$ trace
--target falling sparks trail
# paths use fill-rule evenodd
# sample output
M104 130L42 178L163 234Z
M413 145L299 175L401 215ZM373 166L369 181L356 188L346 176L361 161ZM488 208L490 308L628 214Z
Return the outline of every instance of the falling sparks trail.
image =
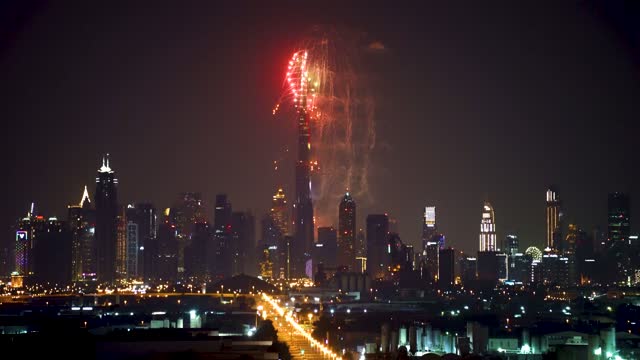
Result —
M283 104L291 105L298 111L302 108L311 116L311 148L312 195L316 217L316 226L335 225L338 203L345 190L349 189L358 202L371 202L368 179L371 160L370 155L375 146L374 102L365 83L366 77L357 65L361 55L362 39L358 36L340 34L336 31L315 29L313 33L293 54L287 66L287 73L285 79L285 91L273 110L274 115L278 114Z

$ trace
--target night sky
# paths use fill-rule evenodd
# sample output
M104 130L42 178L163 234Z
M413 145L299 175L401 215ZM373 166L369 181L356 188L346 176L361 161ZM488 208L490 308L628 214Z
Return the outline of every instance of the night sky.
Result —
M420 2L415 4L336 2L201 2L168 4L112 2L22 2L0 5L0 118L4 124L2 160L6 189L0 208L0 225L9 229L33 200L42 214L66 218L66 204L79 202L85 183L93 195L101 154L108 152L120 182L119 193L121 203L151 201L159 208L170 207L181 191L200 191L211 204L216 193L227 192L235 210L252 209L258 218L267 210L277 182L271 164L283 147L295 141L295 119L274 119L270 113L282 90L285 62L311 26L320 25L360 32L377 45L362 62L361 74L366 77L375 100L376 146L372 154L371 206L359 209L359 228L366 213L385 212L398 219L402 240L418 245L423 207L433 203L437 208L437 221L450 246L476 252L483 199L494 204L499 241L508 233L520 234L522 245L544 245L546 187L553 183L563 201L565 220L589 230L606 224L606 198L609 191L629 192L632 197L632 231L639 232L638 192L640 160L638 156L640 97L640 6L629 1L525 2ZM7 230L6 245L13 239Z

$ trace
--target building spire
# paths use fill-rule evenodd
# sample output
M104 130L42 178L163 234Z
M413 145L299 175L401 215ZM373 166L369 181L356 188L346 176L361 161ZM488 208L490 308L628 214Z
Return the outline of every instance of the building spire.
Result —
M109 165L109 155L107 152L106 156L107 157L103 156L102 161L102 165L98 172L103 173L111 173L113 172Z
M85 184L84 190L81 201L79 205L81 206L79 207L84 207L85 201L89 204L91 203L88 192L87 186Z

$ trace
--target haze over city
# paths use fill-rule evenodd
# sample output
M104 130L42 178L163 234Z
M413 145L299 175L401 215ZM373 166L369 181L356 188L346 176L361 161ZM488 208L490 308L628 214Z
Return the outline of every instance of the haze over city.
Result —
M622 0L521 2L505 1L430 2L348 1L71 2L19 1L0 3L0 117L5 125L0 154L7 180L0 216L0 350L25 358L100 359L349 360L517 359L522 360L624 360L640 358L640 228L637 203L640 166L636 120L640 111L640 3Z

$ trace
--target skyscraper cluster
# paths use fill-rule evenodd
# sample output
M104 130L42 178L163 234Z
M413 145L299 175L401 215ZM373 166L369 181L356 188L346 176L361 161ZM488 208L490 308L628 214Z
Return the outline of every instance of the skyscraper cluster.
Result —
M165 282L186 279L205 282L246 272L257 273L254 251L255 245L255 221L251 211L232 211L231 204L224 193L216 196L213 226L209 223L205 203L200 193L183 192L173 206L159 213L151 202L122 205L118 198L118 181L107 154L102 160L98 173L93 201L86 186L79 203L68 206L68 220L63 221L53 217L46 218L36 213L33 204L28 214L17 222L13 250L13 273L24 278L29 282L66 284L71 282L91 284L112 284L123 281Z
M279 187L272 196L269 210L261 219L258 237L255 226L256 221L251 211L235 211L227 194L217 194L213 200L212 212L207 212L207 202L199 192L182 192L171 207L159 210L152 204L143 202L123 205L118 198L118 179L107 154L98 170L93 199L86 185L78 202L68 206L68 217L66 221L37 214L34 206L16 223L15 242L12 248L12 272L35 282L113 284L119 281L161 282L183 280L206 283L244 273L275 280L308 278L319 282L329 279L335 274L364 273L371 279L398 284L416 282L447 288L459 284L479 283L491 286L500 283L568 287L574 284L607 283L640 284L640 268L634 250L640 245L630 231L630 199L625 193L611 193L608 197L607 232L586 231L576 224L563 224L563 209L558 192L551 188L546 191L546 230L543 251L533 246L522 252L519 234L509 234L498 241L495 208L486 200L480 212L477 256L467 255L445 246L445 236L440 230L435 206L425 206L421 221L421 248L417 251L398 235L395 223L388 214L368 214L363 228L358 229L356 200L348 190L336 204L335 226L315 227L306 170L299 162L294 203L290 205L283 189Z

